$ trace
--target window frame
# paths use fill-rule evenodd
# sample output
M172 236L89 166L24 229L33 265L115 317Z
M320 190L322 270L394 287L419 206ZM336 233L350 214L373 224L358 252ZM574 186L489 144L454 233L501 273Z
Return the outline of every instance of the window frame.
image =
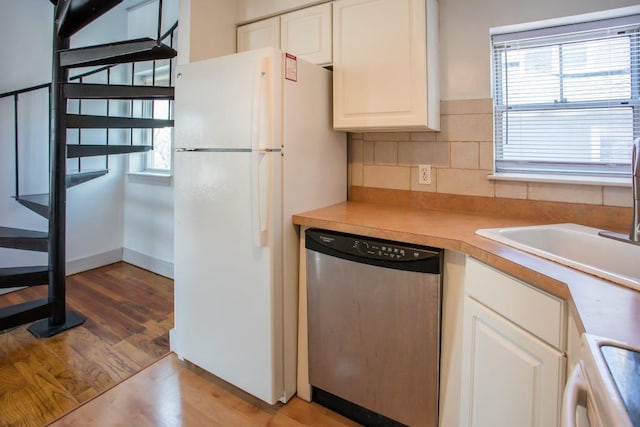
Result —
M493 161L494 173L489 178L521 181L572 182L576 183L626 185L630 184L630 154L628 163L618 164L610 168L593 162L589 163L554 161L550 158L546 161L517 160L500 158L501 147L507 132L506 121L509 113L532 111L547 112L569 110L586 111L599 108L632 108L632 138L640 137L640 6L630 7L569 17L496 28L490 29L491 65L494 130L494 157ZM505 93L501 86L505 63L497 60L496 55L508 51L508 45L523 41L526 47L533 47L538 45L561 46L572 39L560 40L567 34L576 41L586 40L584 36L571 37L571 33L599 30L614 26L632 24L637 28L629 34L632 49L630 53L631 73L631 89L630 98L612 100L604 99L593 101L574 101L548 102L506 105L504 97ZM561 91L570 73L563 73L561 69L557 86ZM551 43L530 42L543 38L555 37L555 41Z
M149 165L154 154L153 150L129 156L129 174L163 177L172 177L174 166L174 161L173 150L175 141L174 128L170 127L170 165L168 169L150 167ZM166 87L170 81L170 72L174 72L175 67L168 65L170 64L159 66L153 64L150 68L136 72L134 75L135 84L153 86L151 85L163 86L157 83L167 83ZM135 110L140 111L141 117L148 118L154 118L154 106L155 102L169 102L169 120L174 117L174 100L134 100L133 103L140 103L138 107L131 106L132 109L131 114ZM138 136L131 138L137 138L137 144L146 145L154 145L154 128L132 130L138 132Z
M169 148L169 168L158 168L151 165L154 160L154 149L143 153L141 172L157 174L171 174L173 170L173 160L174 136L173 128L168 128L170 141ZM143 117L153 118L155 114L156 102L168 102L168 115L167 119L173 117L172 109L174 104L169 100L143 100ZM156 128L152 128L145 131L141 143L155 147L155 136Z

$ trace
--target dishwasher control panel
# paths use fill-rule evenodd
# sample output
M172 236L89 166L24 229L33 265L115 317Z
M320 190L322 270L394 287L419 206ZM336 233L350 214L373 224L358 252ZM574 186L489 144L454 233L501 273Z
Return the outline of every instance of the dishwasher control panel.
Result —
M416 261L423 260L439 256L440 251L422 248L410 247L399 243L373 239L363 238L359 236L355 236L335 233L325 233L319 230L307 231L307 236L315 240L322 245L333 249L337 251L357 256L364 256L370 259L401 261Z

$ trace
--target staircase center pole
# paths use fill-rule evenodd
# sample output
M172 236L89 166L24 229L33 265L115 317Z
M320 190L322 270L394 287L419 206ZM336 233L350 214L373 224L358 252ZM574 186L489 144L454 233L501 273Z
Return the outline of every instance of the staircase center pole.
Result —
M69 38L60 36L57 31L58 23L54 24L51 98L50 160L50 194L49 231L49 265L50 269L49 298L51 305L51 315L49 319L49 326L54 327L62 325L66 322L65 303L65 285L66 267L65 263L66 255L65 251L66 239L65 232L66 216L66 104L63 93L63 86L68 78L68 69L60 67L58 51L69 48Z
M66 252L65 248L66 242L65 230L66 226L66 170L67 154L66 141L67 119L67 105L64 93L64 85L68 80L68 70L60 66L60 50L70 48L70 38L59 35L60 20L64 18L64 12L69 6L71 0L59 0L54 12L53 39L52 78L50 97L49 185L49 209L48 258L49 278L48 295L49 317L29 326L28 330L38 338L50 337L56 334L84 323L86 318L72 311L66 312Z

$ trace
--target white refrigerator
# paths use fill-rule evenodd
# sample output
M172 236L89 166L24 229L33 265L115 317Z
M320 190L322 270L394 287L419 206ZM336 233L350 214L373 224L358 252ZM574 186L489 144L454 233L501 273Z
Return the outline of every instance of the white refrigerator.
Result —
M292 214L337 203L346 200L347 187L346 134L332 130L331 93L331 72L270 48L266 48L178 66L175 90L175 254L174 261L175 295L175 327L171 334L171 348L179 356L268 403L285 402L296 392L297 314L299 246L297 232L291 221Z

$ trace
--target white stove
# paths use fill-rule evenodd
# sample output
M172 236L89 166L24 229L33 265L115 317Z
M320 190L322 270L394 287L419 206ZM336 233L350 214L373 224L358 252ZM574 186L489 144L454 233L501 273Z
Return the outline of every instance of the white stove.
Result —
M580 427L584 426L599 427L640 427L640 350L624 343L605 338L583 333L581 349L581 360L575 367L568 380L563 399L562 427Z

